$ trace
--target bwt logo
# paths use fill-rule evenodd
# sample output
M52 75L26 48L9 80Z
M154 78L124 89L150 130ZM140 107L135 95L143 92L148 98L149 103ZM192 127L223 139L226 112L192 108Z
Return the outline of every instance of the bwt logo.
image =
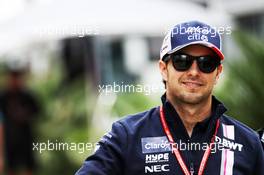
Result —
M228 140L224 138L221 138L217 136L215 138L216 143L220 144L222 147L226 147L232 150L242 151L243 145L238 143L236 143L232 141Z
M159 165L145 166L145 173L149 173L162 172L166 172L170 171L169 166L169 164L165 164L163 165Z

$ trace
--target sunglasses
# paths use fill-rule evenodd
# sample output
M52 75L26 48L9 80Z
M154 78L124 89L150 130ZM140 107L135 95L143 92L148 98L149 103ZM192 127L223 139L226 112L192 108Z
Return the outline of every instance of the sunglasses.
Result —
M169 60L170 59L172 59L173 67L178 71L187 71L192 65L195 59L196 61L200 71L204 73L210 73L214 71L221 63L220 58L216 56L204 55L206 56L193 56L183 53L175 53L177 54L172 54L165 58L164 60L165 62Z

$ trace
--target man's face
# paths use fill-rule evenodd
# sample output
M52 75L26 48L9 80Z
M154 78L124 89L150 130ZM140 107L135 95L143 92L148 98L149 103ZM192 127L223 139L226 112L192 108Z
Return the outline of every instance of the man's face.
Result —
M10 73L10 74L8 78L8 84L10 89L14 91L16 91L22 88L23 88L23 78L21 74Z
M172 64L172 59L167 64L162 61L161 60L159 64L162 76L166 83L167 96L170 96L171 99L177 102L185 103L190 104L197 104L209 98L212 94L213 88L217 81L222 70L222 65L221 65L211 73L204 73L200 71L196 61L196 59L193 63L189 70L183 71L179 71L175 70ZM189 55L196 56L214 55L214 52L210 49L200 45L191 45L181 50L181 53L185 53Z

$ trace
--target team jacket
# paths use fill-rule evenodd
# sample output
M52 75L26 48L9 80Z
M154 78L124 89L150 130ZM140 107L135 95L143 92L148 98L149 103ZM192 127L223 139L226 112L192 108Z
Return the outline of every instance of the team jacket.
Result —
M205 166L204 175L264 175L264 153L258 136L253 130L241 123L225 115L226 107L213 96L212 115L203 121L196 124L190 138L182 122L177 113L172 106L163 95L162 99L165 116L166 121L183 159L186 165L194 175L198 174L199 167L207 144L209 144L216 127L216 122L219 118L220 124L215 139L215 145L212 149L207 162ZM112 124L112 130L104 136L99 142L99 147L94 154L87 158L82 166L75 175L146 175L150 174L157 175L184 175L182 170L172 150L172 146L168 140L161 123L160 117L159 106L147 111L134 115L128 116Z

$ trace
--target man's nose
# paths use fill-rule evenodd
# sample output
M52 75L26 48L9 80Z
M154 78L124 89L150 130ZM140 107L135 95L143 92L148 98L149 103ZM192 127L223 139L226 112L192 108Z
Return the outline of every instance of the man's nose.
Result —
M200 69L199 68L196 60L195 59L191 66L187 71L188 75L196 76L200 73Z

